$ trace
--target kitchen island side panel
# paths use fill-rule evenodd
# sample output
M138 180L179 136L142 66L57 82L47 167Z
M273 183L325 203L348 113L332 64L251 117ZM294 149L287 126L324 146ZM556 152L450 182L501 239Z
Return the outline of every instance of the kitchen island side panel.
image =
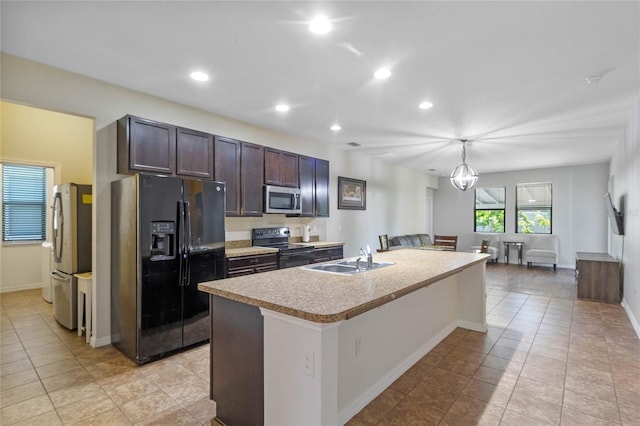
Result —
M263 318L258 307L242 303L210 294L211 331L210 354L210 398L216 402L216 418L228 425L264 425L264 363L262 355L264 351Z

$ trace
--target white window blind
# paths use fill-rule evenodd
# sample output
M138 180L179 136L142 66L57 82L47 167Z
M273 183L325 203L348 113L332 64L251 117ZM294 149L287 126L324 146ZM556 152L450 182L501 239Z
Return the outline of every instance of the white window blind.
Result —
M3 223L2 234L3 241L19 241L44 240L46 236L46 169L42 167L2 164L2 219Z

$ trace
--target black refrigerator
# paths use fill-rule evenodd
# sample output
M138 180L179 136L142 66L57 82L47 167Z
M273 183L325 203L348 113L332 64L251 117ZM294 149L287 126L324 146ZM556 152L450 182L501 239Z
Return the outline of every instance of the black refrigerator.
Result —
M210 336L209 299L207 294L196 289L198 283L225 278L225 230L224 183L208 181L191 180L153 175L137 174L111 183L111 189L111 314L112 344L127 356L138 363L145 363L173 352L208 340Z

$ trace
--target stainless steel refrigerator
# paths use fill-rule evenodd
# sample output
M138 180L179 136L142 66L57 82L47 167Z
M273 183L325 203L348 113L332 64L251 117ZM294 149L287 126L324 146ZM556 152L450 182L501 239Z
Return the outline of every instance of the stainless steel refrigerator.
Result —
M92 237L92 222L91 218L92 190L91 185L83 185L72 183L68 183L54 186L52 229L52 234L54 270L51 274L51 278L53 294L54 316L58 322L67 328L74 330L77 326L77 280L73 274L91 271Z
M112 296L111 311L112 344L135 362L144 363L177 350L208 340L210 336L209 301L207 294L197 289L197 283L225 278L225 239L224 184L219 182L191 180L153 175L137 174L111 183L111 254L111 292Z

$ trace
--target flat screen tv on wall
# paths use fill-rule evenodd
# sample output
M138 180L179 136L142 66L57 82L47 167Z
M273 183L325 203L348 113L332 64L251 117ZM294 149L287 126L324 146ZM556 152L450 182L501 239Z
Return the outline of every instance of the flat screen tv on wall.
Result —
M607 211L607 215L609 218L611 229L614 234L620 235L624 235L623 222L623 214L616 210L613 204L612 198L610 193L606 193L604 197Z

